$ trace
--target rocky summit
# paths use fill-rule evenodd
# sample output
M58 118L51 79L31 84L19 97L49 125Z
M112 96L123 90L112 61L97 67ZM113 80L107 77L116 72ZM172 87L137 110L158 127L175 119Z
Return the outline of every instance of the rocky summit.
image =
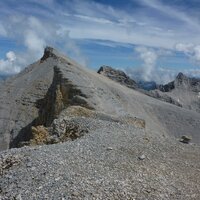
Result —
M100 67L100 68L97 73L101 74L111 79L112 80L117 82L130 88L134 89L138 88L138 86L136 82L128 76L123 71L114 69L112 67L108 66L104 66Z
M195 79L189 80L183 75L179 74L175 82L168 87L163 86L159 88L170 88L169 90L157 89L159 96L163 93L180 103L180 106L164 101L139 89L136 83L123 72L106 67L101 67L97 73L84 67L50 47L46 47L42 58L26 68L20 73L15 76L4 81L0 86L0 99L1 103L0 110L0 199L4 200L17 199L59 199L63 200L74 199L96 199L103 200L108 199L163 200L167 199L188 200L200 200L200 132L200 113L195 110L196 107L187 108L188 102L194 102L192 94L196 95L198 91L198 84ZM183 100L186 94L191 98Z
M173 103L180 106L200 113L200 79L198 78L192 78L188 77L182 73L179 73L175 79L175 80L165 85L159 85L157 89L157 90L152 91L152 93L157 94L162 98L163 97L167 97L167 98L172 100Z

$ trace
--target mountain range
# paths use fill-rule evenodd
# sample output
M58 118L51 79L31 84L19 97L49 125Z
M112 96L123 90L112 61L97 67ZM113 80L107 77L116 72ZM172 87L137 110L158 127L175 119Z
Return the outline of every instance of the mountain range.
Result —
M164 85L159 85L152 81L151 82L139 81L137 82L132 79L126 75L123 71L119 70L115 70L115 69L109 66L102 66L98 71L98 73L102 74L114 81L124 85L127 87L140 91L142 93L157 99L185 108L196 111L196 112L200 112L200 79L198 78L191 78L186 76L182 73L180 72L175 79L175 80Z
M6 79L0 86L0 151L0 199L139 199L200 199L200 159L199 155L200 145L200 80L187 77L180 72L175 80L165 85L158 85L152 90L145 90L136 82L121 71L108 66L102 66L97 73L80 65L51 47L46 47L42 58L29 66L13 77Z

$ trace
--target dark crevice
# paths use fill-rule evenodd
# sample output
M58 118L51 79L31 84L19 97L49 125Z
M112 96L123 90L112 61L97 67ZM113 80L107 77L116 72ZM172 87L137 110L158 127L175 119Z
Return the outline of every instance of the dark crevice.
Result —
M31 131L31 127L34 126L42 125L45 127L50 127L54 119L57 118L61 111L69 106L73 105L77 105L91 109L93 109L88 105L87 100L87 96L84 94L72 84L72 82L65 78L63 78L63 76L59 68L55 66L54 69L54 74L53 81L44 98L43 99L39 99L36 103L36 107L38 108L38 117L26 126L22 128L18 134L10 143L10 148L19 147L21 142L24 141L29 141L31 140L33 136Z

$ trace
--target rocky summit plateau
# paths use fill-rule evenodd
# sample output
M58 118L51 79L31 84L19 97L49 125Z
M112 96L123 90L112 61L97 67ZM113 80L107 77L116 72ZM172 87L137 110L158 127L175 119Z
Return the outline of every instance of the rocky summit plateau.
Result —
M150 91L145 91L133 80L123 72L107 66L100 67L98 73L80 65L51 47L46 47L42 58L29 66L17 75L7 79L0 84L0 186L0 200L46 199L65 200L79 199L92 200L119 199L142 200L146 199L151 200L200 200L200 107L199 101L200 83L198 79L189 78L180 73L174 81L166 85L161 85Z

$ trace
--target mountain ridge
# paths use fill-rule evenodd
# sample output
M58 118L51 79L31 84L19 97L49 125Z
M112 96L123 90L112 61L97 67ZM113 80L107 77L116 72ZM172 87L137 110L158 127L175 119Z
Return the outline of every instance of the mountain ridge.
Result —
M6 104L4 98L8 99L7 106L1 108L2 119L1 124L3 136L1 140L1 146L7 144L6 148L10 147L14 147L21 141L25 140L30 140L32 136L31 127L34 126L43 125L49 127L55 118L59 117L60 112L69 106L78 105L76 106L81 106L111 115L119 115L117 116L129 115L142 119L148 122L146 127L149 131L153 131L155 128L166 134L166 132L171 132L177 136L184 133L190 126L182 132L177 133L176 129L170 131L166 121L171 120L171 116L166 116L166 119L160 118L160 111L163 109L172 109L167 105L160 103L148 97L150 93L147 94L143 91L137 89L128 88L124 85L126 81L121 84L121 80L126 80L128 76L122 77L126 74L118 70L116 75L120 74L119 82L114 82L99 74L82 67L75 62L59 53L52 48L48 47L44 50L43 58L31 65L19 74L7 81L0 89L4 91L5 96L1 96L1 100L2 104ZM197 129L192 127L194 138L198 138ZM152 112L158 117L155 121L152 121L152 115L147 112ZM150 103L151 101L155 111L148 108L149 101ZM172 101L168 96L164 96L168 101ZM133 82L135 88L135 82L128 81L128 84ZM162 128L164 122L166 130ZM11 112L11 121L9 116ZM131 110L133 111L134 115L132 114ZM181 112L186 112L182 110Z
M36 62L14 77L10 78L0 86L0 118L0 146L1 150L0 155L0 199L101 199L153 199L157 200L174 199L200 199L199 152L200 137L199 133L200 127L200 113L179 107L148 96L137 89L133 89L102 75L81 66L67 57L62 56L51 49L45 49L43 59ZM189 140L189 144L179 142L183 135Z
M156 85L156 83L149 82L150 86L145 82L137 82L132 79L126 75L124 71L117 70L111 67L106 66L102 66L98 71L98 72L114 81L126 86L127 87L137 90L142 93L146 95L165 102L176 105L176 106L183 107L187 109L197 111L195 112L200 112L200 104L199 100L200 96L200 79L196 78L188 77L182 73L181 72L176 76L175 80L168 83L164 85Z
M195 92L199 92L200 90L200 78L189 77L185 75L181 72L179 72L174 81L171 82L167 84L163 85L159 85L158 88L160 90L163 92L169 92L174 89L177 88L185 89L194 91Z

